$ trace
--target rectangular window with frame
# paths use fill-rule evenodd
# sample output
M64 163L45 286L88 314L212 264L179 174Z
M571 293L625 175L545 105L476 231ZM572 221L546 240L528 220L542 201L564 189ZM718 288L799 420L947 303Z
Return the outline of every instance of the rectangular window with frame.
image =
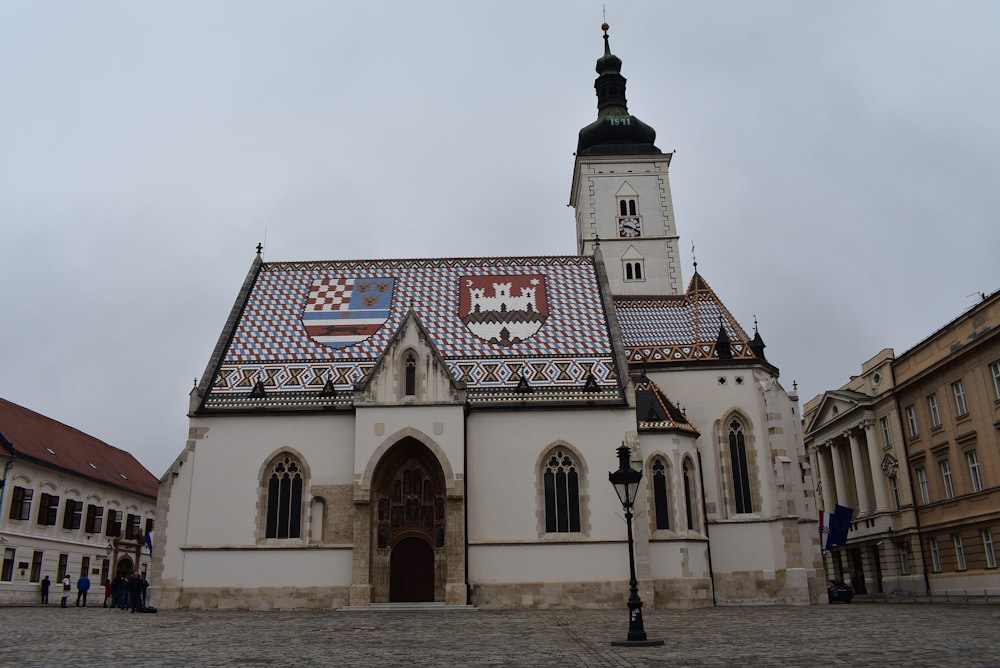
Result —
M68 554L60 554L58 562L57 575L57 581L61 581L68 573Z
M949 460L943 458L939 463L946 498L951 499L955 497L955 493Z
M90 565L90 556L83 556L81 560L80 577L89 577Z
M958 417L962 417L968 415L968 409L963 381L959 380L952 384L952 388L954 393L956 408L956 413Z
M154 528L155 522L154 518L146 518L145 523L145 534L149 534L149 533L153 532Z
M899 510L902 504L898 478L897 476L891 476L890 479L891 488L894 502L894 506L895 510Z
M889 420L887 416L884 416L879 419L882 434L883 446L884 450L890 448L892 444L891 439L891 433L889 424Z
M106 531L105 535L109 537L121 537L122 519L122 512L113 509L109 509L107 519Z
M98 506L88 503L85 530L88 533L100 533L103 525L103 515L104 509L102 506Z
M910 557L908 544L904 542L897 543L897 548L899 557L901 573L903 575L910 575Z
M52 495L43 492L40 497L37 521L38 524L44 526L54 526L57 524L58 510L60 501L60 497L56 495Z
M931 497L929 491L928 479L925 468L922 467L915 470L921 495L921 501L924 505L931 503Z
M5 548L2 569L2 574L0 574L0 580L7 582L12 581L15 557L15 548Z
M992 537L991 530L987 528L980 531L984 547L987 568L993 569L997 568L997 560L994 542Z
M1000 401L1000 360L990 365L990 369L994 383L995 399Z
M126 530L125 539L135 539L141 537L140 524L141 519L140 516L130 513L127 517Z
M919 436L919 428L917 420L916 411L914 405L910 405L905 408L905 411L910 437L915 437Z
M956 569L959 571L963 571L967 570L967 566L965 556L963 543L961 535L957 534L952 535L956 558Z
M79 529L81 525L84 505L83 501L76 501L72 499L67 499L65 505L64 511L63 526L64 529Z
M43 551L35 550L33 553L29 581L32 582L40 582L41 571L43 560Z
M974 492L979 492L983 491L983 486L980 465L977 454L975 450L971 450L966 453L967 462L969 466L972 488Z
M939 428L942 424L938 400L935 393L928 396L928 403L931 419L931 424L932 428Z
M929 538L928 543L931 556L932 566L933 572L941 572L942 568L938 543L936 538Z
M15 520L26 520L30 518L31 503L33 498L33 490L18 486L13 487L9 518Z

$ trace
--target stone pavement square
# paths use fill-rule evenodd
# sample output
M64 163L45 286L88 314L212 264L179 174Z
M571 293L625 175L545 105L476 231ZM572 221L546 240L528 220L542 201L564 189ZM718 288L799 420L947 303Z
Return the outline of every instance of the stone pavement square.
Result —
M155 614L136 614L97 607L60 609L58 605L0 608L0 666L125 666L145 668L168 666L779 666L1000 667L1000 605L869 604L800 607L730 607L687 611L645 610L648 637L665 639L665 646L652 648L612 647L609 642L626 638L628 610L472 611L274 611L165 611Z

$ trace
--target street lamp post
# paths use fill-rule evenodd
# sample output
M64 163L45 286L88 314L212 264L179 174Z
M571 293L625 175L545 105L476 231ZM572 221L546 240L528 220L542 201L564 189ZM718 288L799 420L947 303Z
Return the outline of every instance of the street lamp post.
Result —
M642 617L642 602L639 595L635 570L634 547L632 524L634 505L642 473L632 468L629 462L630 450L624 443L617 450L619 461L619 470L609 473L609 480L613 486L621 502L626 520L629 552L630 580L630 594L627 604L629 611L629 629L626 641L613 641L611 645L624 646L656 646L665 644L663 640L648 640Z

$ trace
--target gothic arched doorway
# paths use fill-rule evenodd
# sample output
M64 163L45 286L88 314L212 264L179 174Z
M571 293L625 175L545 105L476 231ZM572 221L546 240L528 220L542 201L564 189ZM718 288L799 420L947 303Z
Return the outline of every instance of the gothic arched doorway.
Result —
M419 441L408 437L396 444L385 454L374 476L373 493L373 546L371 566L373 602L401 601L427 601L444 600L447 568L445 562L445 528L446 488L442 469L434 455Z
M434 600L434 551L426 541L417 537L407 537L397 543L392 549L390 560L390 589L389 598L390 602L422 602Z

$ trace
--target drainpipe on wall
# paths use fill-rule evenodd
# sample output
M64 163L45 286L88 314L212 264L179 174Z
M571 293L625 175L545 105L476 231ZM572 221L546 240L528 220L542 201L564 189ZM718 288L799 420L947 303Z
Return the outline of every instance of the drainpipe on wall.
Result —
M714 576L714 569L712 563L711 548L711 544L709 536L707 506L705 496L704 477L700 450L696 448L696 452L698 460L698 466L700 487L702 503L704 531L707 541L707 555L710 579L712 589L713 607L717 606Z
M464 530L464 551L465 555L464 564L464 577L466 589L466 605L471 605L471 587L469 579L469 536L468 532L469 526L469 512L468 507L469 493L468 484L469 480L468 459L468 405L463 408L464 417L463 422L463 499L464 512L463 514Z

